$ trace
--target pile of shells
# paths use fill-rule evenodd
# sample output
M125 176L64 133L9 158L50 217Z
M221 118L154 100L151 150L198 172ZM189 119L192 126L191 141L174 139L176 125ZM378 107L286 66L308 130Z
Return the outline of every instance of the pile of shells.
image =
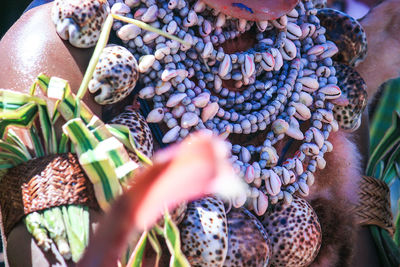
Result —
M245 194L230 201L234 208L227 212L222 201L214 197L208 197L188 204L187 211L177 211L177 223L185 213L180 226L183 250L192 266L269 266L308 266L318 253L321 243L321 228L316 215L309 204L299 196L307 196L316 170L325 168L324 154L334 149L328 139L331 131L337 131L340 127L353 130L359 126L360 115L366 103L365 85L360 77L347 66L334 64L332 57L340 51L335 43L327 40L320 18L324 18L327 26L326 13L345 18L343 25L353 25L356 33L359 25L349 18L325 9L318 13L312 2L323 8L325 1L303 0L290 12L274 20L253 22L229 16L210 7L200 0L109 0L108 4L102 0L92 0L92 6L83 8L88 18L99 17L85 26L76 24L71 18L76 10L58 0L52 14L60 36L75 45L83 47L95 43L99 34L97 25L110 12L139 20L177 36L191 45L184 45L154 33L145 31L134 25L116 21L112 27L126 48L111 45L105 49L88 89L93 92L101 91L95 98L100 104L116 103L130 94L139 79L144 86L138 93L138 97L151 103L151 110L145 115L148 123L161 124L168 129L162 137L164 143L178 142L195 130L206 129L226 139L231 148L231 161L237 172L249 186ZM111 122L128 125L140 149L149 156L153 153L153 144L149 128L142 118L132 110L128 110ZM336 57L354 65L365 56L366 45L362 30L359 35L352 36L362 43L351 43L354 54L346 52ZM246 51L226 52L223 45L228 41L236 42L244 33L255 33L256 43ZM262 133L265 137L261 145L246 145L229 142L230 134L247 135ZM284 138L299 140L297 152L285 158L277 148L277 143ZM95 29L88 40L84 33L86 28ZM335 27L332 31L338 31L344 27ZM337 68L344 71L336 75ZM357 85L361 90L353 90ZM260 217L255 217L249 210Z
M325 30L320 24L311 1L300 2L297 7L284 16L272 21L254 22L230 17L209 7L201 1L172 0L168 1L138 1L110 2L111 12L140 20L177 36L192 45L186 46L152 32L146 32L135 26L117 21L113 26L122 41L137 60L140 79L144 86L139 93L139 97L153 102L152 109L146 116L149 123L163 123L169 129L164 135L162 141L166 143L178 142L194 130L207 129L226 138L232 133L244 135L267 131L265 141L260 146L232 144L232 162L239 175L250 185L247 194L233 201L235 207L241 207L246 199L250 209L260 215L264 214L269 203L276 203L281 199L290 204L294 191L306 196L313 182L316 169L325 167L324 153L332 151L332 145L327 139L331 131L339 129L332 112L334 106L331 101L340 97L341 91L337 84L336 72L331 57L338 52L336 45L325 38ZM231 53L225 53L222 45L228 40L232 40L249 31L255 31L256 44L248 50ZM303 141L294 157L281 160L275 145L286 136ZM304 121L309 121L309 127L304 131L300 130L300 124ZM226 88L226 82L234 84L233 88Z

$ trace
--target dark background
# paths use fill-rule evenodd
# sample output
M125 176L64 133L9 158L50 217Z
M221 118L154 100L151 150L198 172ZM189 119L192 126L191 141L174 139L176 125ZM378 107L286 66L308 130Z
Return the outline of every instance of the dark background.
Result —
M0 10L0 38L2 38L5 33L20 16L29 4L30 4L31 0L2 0L1 3L2 8Z
M30 4L31 0L5 0L1 1L2 8L0 10L0 38L2 38L7 31L20 16L24 11L29 4ZM4 266L1 240L0 242L0 267Z

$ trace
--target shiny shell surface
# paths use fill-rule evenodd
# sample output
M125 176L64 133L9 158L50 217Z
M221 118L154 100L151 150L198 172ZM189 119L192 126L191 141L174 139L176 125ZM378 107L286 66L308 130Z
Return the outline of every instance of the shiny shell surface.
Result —
M308 202L300 197L293 195L293 200L290 206L280 203L276 205L260 218L262 225L264 226L271 241L272 253L271 264L276 267L299 267L308 266L314 259L318 253L321 243L322 236L320 223L316 214Z
M152 157L153 153L153 137L150 129L144 117L137 111L129 109L126 109L125 111L114 118L108 124L119 124L127 126L130 130L134 139L136 145L139 150L148 157ZM130 151L129 155L135 162L139 163L139 160L136 154Z
M335 67L337 72L338 84L342 91L342 95L348 102L348 104L344 106L336 105L333 110L334 116L341 128L348 131L353 131L357 130L361 123L361 118L367 104L367 97L366 84L362 77L352 68L343 64L335 63Z
M112 104L120 101L129 95L134 88L139 77L137 61L131 53L125 47L114 45L109 45L104 48L101 54L92 79L89 83L88 88L90 92L96 94L94 98L96 102L103 105L108 104Z
M367 52L367 44L366 33L359 22L350 16L338 10L327 8L323 8L318 11L317 15L320 20L321 25L326 28L326 38L335 43L339 50L339 52L332 59L338 62L346 64L350 66L357 66L357 64L365 59Z
M212 197L207 197L188 204L186 215L179 226L182 244L182 250L185 255L192 266L205 267L217 267L223 265L228 249L228 242L227 221L225 213L225 209L222 201Z
M51 14L52 20L56 27L57 32L63 40L68 40L74 47L83 48L93 47L99 39L101 28L107 16L110 12L110 8L108 2L105 0L70 0L66 1L62 0L55 0L53 5Z
M265 229L254 215L244 208L237 209L233 209L227 214L228 226L228 252L223 266L226 267L257 267L268 266L269 263L271 250Z

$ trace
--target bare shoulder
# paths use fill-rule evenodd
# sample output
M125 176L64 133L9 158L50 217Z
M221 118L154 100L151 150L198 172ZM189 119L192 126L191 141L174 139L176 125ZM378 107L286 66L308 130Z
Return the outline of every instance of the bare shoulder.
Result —
M23 14L20 18L7 32L0 42L0 88L5 88L19 91L26 92L37 75L42 72L52 76L57 76L69 81L74 91L78 89L89 60L92 53L92 49L78 49L63 41L57 34L50 16L52 3L48 3L34 8ZM85 102L92 108L95 113L100 114L100 108L96 105L91 97L86 97Z

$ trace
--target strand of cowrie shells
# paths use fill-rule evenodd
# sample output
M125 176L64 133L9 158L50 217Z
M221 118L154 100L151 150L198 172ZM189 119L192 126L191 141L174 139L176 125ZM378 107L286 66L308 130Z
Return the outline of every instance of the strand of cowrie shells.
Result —
M169 143L179 141L194 130L207 129L226 138L232 133L245 135L267 130L266 139L260 147L232 144L232 162L237 171L250 186L247 194L232 201L237 208L247 203L259 216L265 212L269 202L274 203L281 199L290 204L294 191L306 196L314 180L313 174L317 168L325 168L324 153L332 150L332 146L327 139L331 130L337 130L338 126L332 115L333 104L328 101L340 97L340 92L331 58L338 50L334 43L325 40L325 30L320 24L311 1L300 2L297 7L286 15L273 21L254 22L231 18L208 7L201 1L172 0L168 1L142 0L128 0L124 3L110 1L111 13L132 17L164 30L192 44L191 48L152 32L146 32L134 25L115 22L114 26L118 35L138 62L138 66L129 51L109 52L113 59L106 57L99 66L99 71L107 73L110 66L120 66L119 62L130 62L130 76L135 80L135 70L139 70L141 82L146 85L139 93L139 97L153 100L153 110L147 115L147 121L153 123L165 123L170 130L165 133L162 142ZM232 40L251 29L256 31L256 45L248 51L226 54L220 45L227 40ZM278 167L279 156L274 146L286 136L304 141L296 154ZM122 98L133 89L128 79L124 79L113 69L112 74L124 84L130 84L129 88L123 88L107 95L105 103ZM106 91L116 86L107 86L107 80L94 80L91 84L94 89L101 87ZM231 91L223 86L225 80L234 80L236 88L245 89L240 92ZM300 130L299 121L310 121L310 126L304 133ZM72 25L67 29L76 32ZM79 35L84 43L88 41ZM106 96L103 91L99 96Z
M294 191L306 196L314 180L313 172L325 166L324 153L332 150L332 145L327 139L331 130L337 130L338 126L332 115L333 104L327 101L340 96L340 90L336 85L337 81L331 58L337 51L336 46L324 38L325 30L320 25L311 1L300 2L297 8L275 21L257 23L257 43L253 49L245 52L225 54L222 48L214 49L226 40L230 40L251 29L254 23L227 17L210 9L201 1L165 1L131 1L111 3L111 12L142 20L192 43L193 47L189 48L152 33L147 33L132 25L123 25L119 21L114 24L117 34L139 61L139 71L145 87L138 93L141 98L154 100L154 109L147 115L147 121L153 123L165 123L170 130L164 135L163 142L168 143L178 141L194 130L206 128L227 138L230 133L248 134L266 130L269 124L271 129L261 147L232 145L232 162L240 175L251 185L246 196L233 200L233 205L240 208L246 201L258 215L264 214L269 202L274 203L281 199L290 204ZM274 145L285 136L304 141L295 156L286 160L281 166L277 166L279 158ZM235 92L223 87L223 80L235 79L237 88L247 85L247 89L241 92ZM311 127L302 134L298 121L311 121ZM260 160L251 161L259 156ZM276 36L270 33L276 31Z

